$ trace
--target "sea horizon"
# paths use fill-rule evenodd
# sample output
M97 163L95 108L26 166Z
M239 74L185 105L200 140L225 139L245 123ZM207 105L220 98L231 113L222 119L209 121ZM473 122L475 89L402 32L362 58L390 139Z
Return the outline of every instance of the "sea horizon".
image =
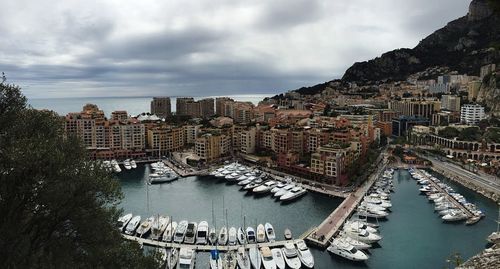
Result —
M28 98L28 104L37 109L47 109L55 112L62 116L74 112L80 112L85 104L95 104L102 110L103 110L106 116L110 116L112 111L121 110L125 110L128 114L133 116L150 111L150 102L154 96L121 96L111 97L107 96L105 97L64 97L42 98ZM274 96L276 94L237 94L233 95L221 95L199 96L164 96L171 98L171 106L172 112L176 112L176 99L182 97L192 97L196 100L207 98L228 97L237 101L250 102L256 105L265 98Z

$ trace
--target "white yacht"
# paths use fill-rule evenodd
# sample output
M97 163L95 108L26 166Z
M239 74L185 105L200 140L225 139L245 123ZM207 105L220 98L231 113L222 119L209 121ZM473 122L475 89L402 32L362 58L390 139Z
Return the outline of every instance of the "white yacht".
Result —
M194 251L192 249L188 248L181 248L180 251L179 255L179 259L177 268L179 269L184 268L194 269L195 267L195 259L196 255Z
M170 219L170 217L166 216L160 216L156 218L152 225L151 230L151 238L154 240L159 240L161 239L163 234L169 223Z
M237 229L235 227L231 227L229 230L228 235L228 245L234 246L235 245L238 243L237 233Z
M357 229L364 229L371 233L378 233L378 230L375 228L368 225L364 222L359 220L347 220L344 225L349 227L353 227Z
M275 232L273 226L269 223L265 223L265 229L267 238L269 242L274 242L276 238Z
M224 225L219 232L218 240L218 244L221 245L226 245L228 241L227 229Z
M358 229L354 227L348 227L344 226L344 230L347 235L352 238L365 243L370 244L378 242L382 238L379 235L370 233L367 231L363 229Z
M133 169L137 168L137 164L136 164L135 160L131 160L130 163L132 169Z
M285 184L281 182L277 182L279 183L277 184L271 189L271 193L273 193L273 194L277 192L282 189L285 185Z
M174 238L174 242L177 243L182 243L184 240L188 224L188 221L184 220L180 222L179 222L175 231Z
M152 225L155 220L155 218L153 215L142 222L140 226L137 228L136 233L139 237L142 237L149 233Z
M167 251L166 269L174 269L178 261L179 257L179 252L177 248L172 248Z
M340 232L340 234L338 238L339 240L344 241L353 246L357 249L360 250L367 249L371 248L371 245L360 241L352 238L345 234L345 232Z
M208 238L208 228L209 230L208 222L206 221L202 221L198 224L198 228L196 238L196 244L200 244L203 245L207 244Z
M353 246L349 244L348 243L337 239L333 239L330 246L326 249L330 252L341 257L348 259L352 261L364 261L368 260L369 257L363 252L357 249Z
M442 218L443 220L448 222L461 221L467 219L467 215L463 212L460 210L456 210L452 212L443 216Z
M246 250L245 251L245 247L239 247L237 251L237 259L238 267L241 269L249 269L251 268L251 264L249 256Z
M141 219L141 216L137 215L138 216L134 216L128 223L125 229L125 234L131 235L135 234L135 231L140 223Z
M239 244L243 245L246 244L246 238L245 233L242 228L243 227L239 227L237 232L237 236Z
M261 243L266 242L266 235L265 226L263 224L259 224L257 227L257 232L256 239L257 243Z
M234 172L230 174L225 176L225 179L230 182L235 181L240 177L240 174L239 174L235 172Z
M298 252L298 256L303 265L308 268L313 268L314 266L314 258L311 253L309 249L303 240L299 240L301 241L297 241L296 245Z
M274 260L276 264L277 269L284 269L286 268L286 264L284 259L283 254L280 248L273 248L275 249L271 249L271 250L273 257Z
M149 180L150 184L159 184L161 183L170 182L178 179L178 175L172 169L168 167L164 167L164 168L157 170L156 171L156 172L149 175Z
M270 191L276 183L276 182L271 180L269 181L268 181L259 186L254 188L253 191L255 193L266 193Z
M174 221L174 222L169 223L166 229L165 230L164 235L163 233L162 241L166 242L170 242L173 240L173 236L176 230L177 226L177 222Z
M301 262L298 256L297 251L293 244L291 243L285 243L285 246L282 248L282 252L286 263L289 268L294 269L300 269L301 265Z
M247 179L240 181L237 183L239 186L244 186L252 182L252 180L248 178Z
M120 173L122 171L117 161L113 159L111 162L112 168L115 173Z
M256 241L256 237L255 230L251 227L247 227L246 230L247 239L248 243L255 243Z
M291 230L288 228L287 227L284 231L284 238L287 240L291 240L293 237Z
M130 212L129 214L124 215L120 217L119 217L117 225L120 232L123 232L125 227L126 227L128 223L129 223L133 216Z
M261 250L260 248L262 262L264 269L276 269L276 264L273 257L272 253L269 247L261 247Z
M295 187L288 191L287 193L280 197L280 201L289 201L297 198L305 194L307 191L301 187Z
M208 239L210 244L213 245L217 242L217 233L215 228L213 227L211 227L209 231L209 234Z
M289 184L285 186L275 193L274 194L273 196L276 197L280 197L282 196L292 189L296 187L295 186L294 184Z
M258 249L256 245L253 245L255 246L249 248L249 255L250 261L254 269L255 268L261 268L262 263L260 251Z
M241 175L241 176L236 179L236 180L240 182L246 180L247 178L247 176L243 175Z
M129 159L126 159L123 164L125 169L128 170L130 170L132 168L130 163Z
M243 189L248 191L252 190L257 187L261 185L258 183L252 182L248 184L243 187Z
M197 230L197 223L195 222L190 222L187 227L185 236L184 243L189 244L194 244L195 242Z

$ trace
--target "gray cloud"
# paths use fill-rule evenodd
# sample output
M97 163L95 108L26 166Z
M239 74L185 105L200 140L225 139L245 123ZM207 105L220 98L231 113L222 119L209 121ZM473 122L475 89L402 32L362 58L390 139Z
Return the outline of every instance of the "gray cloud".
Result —
M364 0L342 1L312 0L247 1L233 0L200 0L166 1L146 0L142 2L109 0L96 2L70 0L66 1L49 0L41 2L32 0L2 2L2 10L8 11L0 19L0 70L7 73L9 81L21 85L28 97L98 96L211 95L246 93L274 93L323 82L338 77L355 61L367 60L394 48L415 46L418 41L447 22L466 14L469 0L418 0L405 1L389 0L372 1Z

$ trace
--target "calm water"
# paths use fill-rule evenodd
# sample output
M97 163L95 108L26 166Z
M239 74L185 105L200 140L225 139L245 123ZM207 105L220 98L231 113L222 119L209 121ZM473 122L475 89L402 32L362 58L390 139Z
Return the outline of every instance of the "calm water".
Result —
M246 224L255 228L256 224L268 222L273 223L279 237L288 226L297 237L309 228L318 224L335 208L340 204L341 199L331 199L321 195L309 193L294 203L283 205L267 196L257 197L241 192L238 185L228 185L224 182L208 177L197 178L193 177L181 179L169 184L146 186L145 180L150 168L146 166L140 166L136 170L122 172L119 177L125 197L122 205L125 211L145 217L159 212L173 216L174 220L207 221L212 224L212 200L214 203L217 226L224 222L223 213L223 197L225 207L228 211L228 225L237 227L242 225L242 215L246 215ZM465 259L484 249L486 236L496 229L497 210L494 203L462 187L449 183L469 200L477 204L486 214L486 218L473 226L466 226L462 223L458 224L444 224L433 210L433 204L429 203L425 196L420 195L415 181L411 179L407 171L399 171L395 173L395 191L392 196L393 209L387 221L381 222L380 232L383 237L379 247L370 250L371 258L364 264L353 263L331 255L327 251L312 250L316 261L316 268L446 268L446 258L458 251ZM199 268L208 263L208 254L202 254L197 256Z
M150 112L150 103L153 97L89 97L87 98L58 98L36 99L29 99L28 103L36 109L47 109L52 110L61 115L65 115L71 112L77 112L81 111L83 106L88 103L97 104L99 108L103 110L106 115L110 116L111 112L117 110L126 110L131 115L137 115L143 112ZM268 95L242 95L226 96L238 101L251 102L256 105L266 97L274 96L270 94ZM175 107L176 97L171 98L172 109L175 113L176 105ZM210 96L206 97L195 97L195 100L211 97L215 99L217 96Z

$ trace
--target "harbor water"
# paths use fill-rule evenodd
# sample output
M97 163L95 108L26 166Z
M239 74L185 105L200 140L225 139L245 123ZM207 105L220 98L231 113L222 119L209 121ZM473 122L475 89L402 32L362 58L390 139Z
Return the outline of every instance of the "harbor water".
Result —
M186 177L170 183L155 185L147 185L146 181L149 170L149 165L140 165L134 170L121 172L118 177L121 183L124 196L121 206L125 212L140 215L144 218L158 213L172 216L174 221L186 220L199 222L206 219L212 227L212 202L217 227L224 225L238 227L243 225L243 215L247 226L255 227L260 223L269 222L273 224L279 240L283 238L284 228L290 228L296 238L310 228L319 224L341 203L341 199L328 197L320 194L310 193L291 203L283 204L267 196L257 196L241 191L238 185L229 185L224 181L211 177ZM417 185L406 170L399 170L394 173L394 183L395 191L392 195L392 212L386 221L381 221L379 230L383 238L376 247L369 251L370 259L364 263L355 263L330 254L326 251L312 249L317 268L448 268L447 259L455 253L459 253L464 260L484 249L486 236L496 229L497 208L493 202L465 188L449 182L452 187L466 197L468 201L475 203L486 214L485 218L473 226L467 226L463 223L445 224L434 211L433 204L429 202L425 196L419 194ZM208 253L197 254L197 268L208 268ZM227 219L223 214L227 209Z

